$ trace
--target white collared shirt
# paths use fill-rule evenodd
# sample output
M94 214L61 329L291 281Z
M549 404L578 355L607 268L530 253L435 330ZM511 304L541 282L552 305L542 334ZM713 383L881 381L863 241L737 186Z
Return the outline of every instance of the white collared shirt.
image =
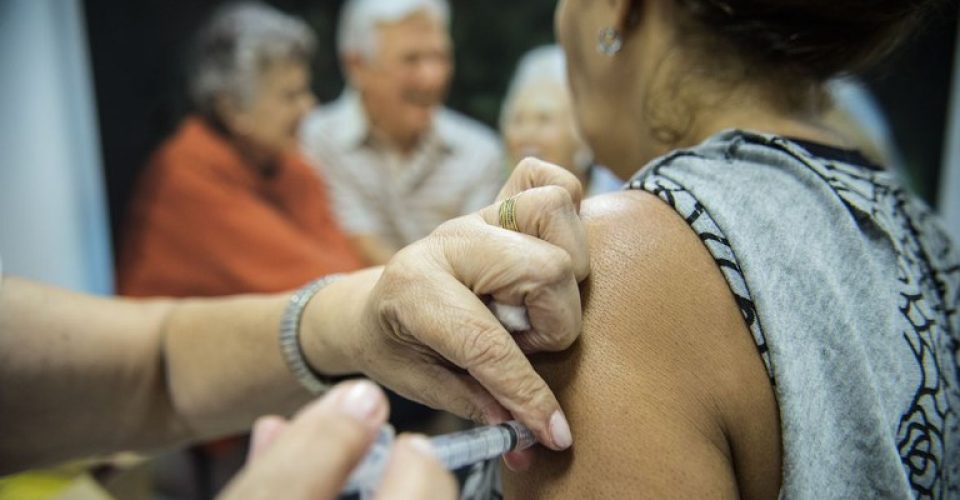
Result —
M348 233L360 235L376 235L399 248L425 237L437 226L445 221L477 210L493 202L505 179L502 148L495 134L483 125L449 109L441 108L436 112L432 129L412 153L405 155L387 149L372 140L363 108L357 92L347 90L335 101L314 111L305 119L301 132L302 149L326 181L341 224Z

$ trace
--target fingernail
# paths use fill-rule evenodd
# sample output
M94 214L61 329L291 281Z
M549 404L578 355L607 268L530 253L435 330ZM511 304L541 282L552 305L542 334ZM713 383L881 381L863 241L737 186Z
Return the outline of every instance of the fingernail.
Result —
M571 446L573 441L569 425L565 417L561 411L557 409L550 418L549 429L555 445L561 449L565 449Z
M373 383L366 381L361 381L353 384L338 399L336 403L338 409L349 416L354 418L362 422L371 424L378 425L375 418L377 411L382 403L380 391Z
M432 458L436 458L432 444L425 436L419 435L410 435L405 438L405 441L409 448L421 454Z

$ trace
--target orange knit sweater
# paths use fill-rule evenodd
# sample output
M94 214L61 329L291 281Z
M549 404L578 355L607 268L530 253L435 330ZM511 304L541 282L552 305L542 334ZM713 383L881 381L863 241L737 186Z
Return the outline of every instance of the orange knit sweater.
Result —
M361 261L335 220L321 178L297 155L287 155L280 160L273 175L265 177L248 164L231 145L202 119L189 117L174 135L155 154L139 182L122 235L117 269L118 293L132 296L216 296L242 293L273 292L294 289L317 277L331 273L356 270L361 267Z

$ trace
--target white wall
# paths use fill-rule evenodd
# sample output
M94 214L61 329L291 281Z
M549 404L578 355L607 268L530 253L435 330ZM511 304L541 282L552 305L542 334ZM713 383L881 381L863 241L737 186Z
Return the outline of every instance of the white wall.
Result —
M947 134L945 138L944 163L942 170L939 198L940 211L955 240L960 244L960 24L958 24L958 35L956 48L954 52L954 70L952 80L951 98Z
M110 293L112 289L112 264L92 80L82 8L80 0L0 0L0 253L3 259L3 272L48 282L73 289L99 293Z

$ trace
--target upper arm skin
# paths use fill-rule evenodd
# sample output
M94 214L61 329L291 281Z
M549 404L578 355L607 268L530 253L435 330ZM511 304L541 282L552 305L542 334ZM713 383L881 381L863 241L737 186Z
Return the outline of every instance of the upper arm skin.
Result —
M591 250L591 275L584 289L584 327L580 339L568 351L534 357L535 366L555 391L571 425L575 446L562 454L539 448L529 472L504 474L505 498L722 497L771 498L777 495L780 482L780 436L776 400L762 362L730 290L709 253L689 226L667 205L646 192L623 192L587 200L582 208Z

